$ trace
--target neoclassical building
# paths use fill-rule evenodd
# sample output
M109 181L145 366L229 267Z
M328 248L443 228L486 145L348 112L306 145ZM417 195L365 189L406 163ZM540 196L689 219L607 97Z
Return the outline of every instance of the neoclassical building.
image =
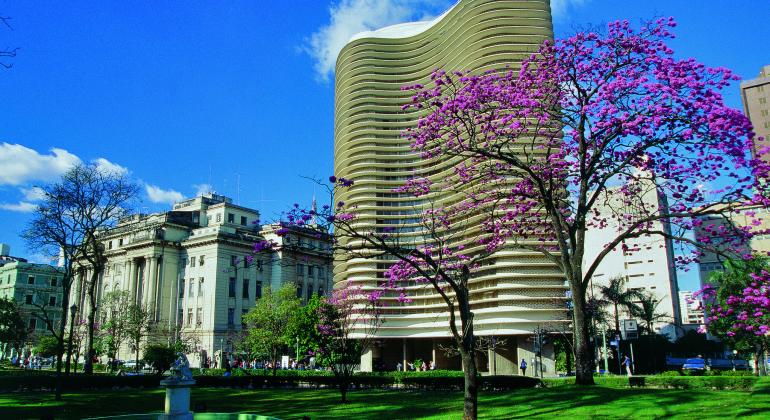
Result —
M222 351L231 353L243 329L242 318L254 305L267 287L276 288L287 282L297 285L299 295L306 299L314 293L324 293L329 290L330 259L328 255L329 244L316 238L310 243L303 233L295 230L281 237L275 234L275 225L260 226L258 211L234 204L230 198L213 193L176 203L171 211L147 215L136 215L121 221L117 226L101 233L100 238L106 250L107 264L99 279L98 299L102 299L110 291L128 290L135 301L151 311L156 333L149 339L166 342L176 333L194 343L195 351L188 356L193 366L198 365L202 359L219 357ZM79 307L84 308L86 296L81 277L90 275L88 267L84 267L73 288ZM275 252L254 253L254 243L270 238L278 245ZM126 349L118 358L134 358Z
M427 174L436 179L450 175L453 162L436 160L427 163L411 151L409 141L401 137L401 131L415 126L421 113L412 109L402 111L402 106L410 101L410 93L401 90L402 86L428 82L433 69L483 71L519 68L523 59L538 49L542 42L553 37L549 0L518 1L506 0L462 0L433 21L401 24L355 35L340 52L336 65L335 106L335 175L354 180L355 184L336 198L357 208L357 223L372 229L394 228L407 237L421 235L420 214L427 204L411 196L392 191L410 177ZM479 359L481 371L486 366L495 373L515 373L520 359L533 360L533 330L540 326L564 330L568 324L564 280L556 266L540 254L504 248L495 254L489 263L475 273L470 285L476 333L503 344ZM382 368L393 369L397 364L418 359L436 361L438 368L460 368L459 358L447 358L441 348L449 345L446 306L430 286L415 285L407 287L410 304L389 303L385 307L376 347L364 356L362 369ZM363 287L376 287L392 260L354 258L337 261L334 270L334 282L351 281ZM547 374L553 374L552 349L547 348L544 367ZM441 197L449 203L458 197Z

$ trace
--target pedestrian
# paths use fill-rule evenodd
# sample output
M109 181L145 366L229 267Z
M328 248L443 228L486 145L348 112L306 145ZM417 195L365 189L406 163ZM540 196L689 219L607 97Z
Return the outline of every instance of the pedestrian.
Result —
M398 362L396 366L396 371L402 371L403 367L402 363L400 362Z
M623 366L624 364L626 371L628 377L632 376L631 367L631 361L627 354L626 356L625 354L623 361Z
M427 364L423 361L420 366L420 371L427 371Z
M523 357L520 364L520 369L523 376L526 376L527 363L525 359Z
M436 369L436 366L435 361L431 361L430 364L430 370L432 371Z

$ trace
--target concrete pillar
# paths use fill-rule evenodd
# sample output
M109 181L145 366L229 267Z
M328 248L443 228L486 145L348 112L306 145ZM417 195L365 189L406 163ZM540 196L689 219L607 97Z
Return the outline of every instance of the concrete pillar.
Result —
M144 295L146 296L144 299L148 310L154 311L156 301L155 296L156 269L157 259L158 258L153 255L144 258L146 262L145 267L145 278L146 280L144 286L145 291Z
M407 371L408 370L407 359L407 341L405 337L403 340L402 338L402 359L403 371Z
M360 369L361 372L373 372L373 348L367 348L362 354L361 358Z
M136 298L137 294L135 278L136 276L136 262L133 258L129 261L128 278L127 283L127 287L130 293L130 295L136 304Z
M162 256L158 257L156 262L157 268L155 271L155 285L153 295L154 303L154 318L156 322L160 320L161 307L160 303L162 300L162 290L163 284L162 284L164 268L165 264L165 260Z

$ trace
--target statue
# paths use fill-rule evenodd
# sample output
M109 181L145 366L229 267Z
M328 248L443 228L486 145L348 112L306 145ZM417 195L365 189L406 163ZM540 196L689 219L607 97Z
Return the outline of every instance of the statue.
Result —
M170 369L172 374L166 380L187 381L193 380L192 373L189 366L189 362L185 354L181 352L177 353L178 358L172 365Z

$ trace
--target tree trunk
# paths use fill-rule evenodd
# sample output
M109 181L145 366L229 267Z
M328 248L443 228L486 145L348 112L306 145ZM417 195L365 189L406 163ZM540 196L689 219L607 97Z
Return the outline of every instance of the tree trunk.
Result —
M135 372L138 372L139 368L139 359L140 347L139 349L140 344L140 340L137 340L135 348L136 348L135 353L136 357L135 360Z
M59 335L57 338L58 343L57 350L56 376L55 387L55 400L60 401L62 398L62 362L64 350L64 336L67 320L67 310L69 302L69 290L65 288L63 291L62 308L62 320L59 327Z
M463 420L477 420L478 400L478 387L477 368L473 351L469 351L464 348L461 352L462 363L464 374L464 395Z
M573 286L573 323L575 354L576 385L594 385L593 371L594 363L593 351L589 341L590 334L586 317L586 309L585 294L580 290L575 290Z
M88 328L87 341L85 355L84 368L83 372L88 375L93 374L93 356L94 358L93 345L94 339L95 305L92 305L91 312L88 317Z
M341 398L341 403L346 404L347 402L348 380L348 379L344 374L339 376L338 382Z

